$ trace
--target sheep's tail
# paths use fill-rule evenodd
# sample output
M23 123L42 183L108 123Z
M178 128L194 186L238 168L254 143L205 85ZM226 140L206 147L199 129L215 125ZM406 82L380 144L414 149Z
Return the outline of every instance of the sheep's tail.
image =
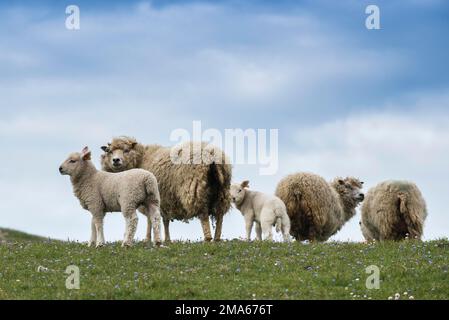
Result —
M290 242L290 238L291 224L285 205L275 208L274 210L276 217L275 227L277 233L281 233L285 242Z
M156 178L153 176L147 176L147 178L145 181L145 188L148 198L149 196L150 203L159 207L160 205L160 196Z
M276 232L282 232L283 228L285 225L284 217L286 217L287 213L286 214L286 209L281 207L276 207L274 210L274 212L276 217L275 224Z
M225 213L231 208L230 193L230 188L232 172L232 168L229 160L221 149L209 144L203 145L202 154L202 159L204 164L208 165L207 176L208 203L207 203L209 215L213 218L213 224L215 219L221 219Z
M414 205L410 202L408 194L403 192L398 193L399 205L399 210L407 226L408 231L410 239L420 239L422 234L423 229L423 225L420 213L416 205Z
M213 212L213 215L223 215L229 210L231 205L230 200L230 185L232 173L230 166L231 165L218 163L213 162L209 166L208 176L209 194L209 201L208 205L209 209L209 212Z

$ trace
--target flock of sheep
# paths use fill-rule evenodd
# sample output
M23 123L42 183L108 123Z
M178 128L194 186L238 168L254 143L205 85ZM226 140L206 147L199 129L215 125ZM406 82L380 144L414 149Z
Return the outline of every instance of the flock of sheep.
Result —
M365 196L362 192L363 182L353 177L337 178L330 182L317 175L309 173L298 173L290 175L280 181L274 195L269 195L249 189L249 181L231 185L232 168L223 151L207 144L190 142L174 148L157 145L143 145L128 137L119 137L102 147L103 153L101 157L102 171L97 170L91 160L91 151L86 147L81 152L71 154L59 168L61 174L70 176L75 195L83 208L91 212L92 216L90 245L102 246L105 242L103 231L103 222L106 212L122 212L126 222L126 228L123 246L130 246L134 238L138 220L136 209L148 217L146 241L151 241L154 232L154 243L161 245L161 217L164 224L165 241L170 241L169 222L175 220L187 221L196 217L200 219L205 241L212 241L210 218L216 222L214 240L219 241L221 237L223 217L233 204L242 212L246 225L246 238L250 240L252 227L255 223L257 240L272 239L272 227L282 234L285 241L290 241L290 235L299 241L325 241L335 234L355 215L357 206L362 203L361 231L366 240L398 240L406 238L421 239L424 221L427 215L426 204L416 184L405 181L386 181L372 188ZM187 161L180 164L173 161L173 153ZM202 162L194 162L200 156Z

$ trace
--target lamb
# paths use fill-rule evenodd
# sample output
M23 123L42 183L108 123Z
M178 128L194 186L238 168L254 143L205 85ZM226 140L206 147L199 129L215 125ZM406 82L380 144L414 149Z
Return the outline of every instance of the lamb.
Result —
M126 230L122 246L131 246L136 231L138 220L136 213L136 209L141 206L146 208L148 215L152 222L156 245L160 245L160 223L161 218L160 211L160 196L157 181L153 174L145 170L137 169L122 173L108 173L97 170L91 160L91 153L86 146L81 153L72 153L68 158L59 168L60 174L70 176L74 191L75 196L79 199L81 206L92 213L90 247L95 243L97 248L103 246L105 242L103 231L103 221L104 217L107 212L117 212L122 211L126 221Z
M362 208L362 216L360 226L365 239L369 241L374 239L382 241L387 240L400 240L408 237L414 239L421 239L423 232L423 227L427 214L426 203L419 189L414 183L407 181L397 181L391 180L383 182L372 188L368 192Z
M101 147L104 152L101 158L102 167L105 172L119 172L135 168L141 168L153 172L158 180L161 194L161 206L165 232L165 241L170 242L169 224L170 220L180 220L186 222L196 217L200 219L206 242L212 239L209 217L216 219L216 226L214 240L219 241L221 237L223 216L229 210L231 205L229 191L232 172L232 168L224 152L217 148L200 142L188 142L171 148L158 145L142 145L133 138L127 137L114 138L107 146ZM148 221L147 240L151 239L151 221Z
M246 180L239 184L232 184L230 193L232 201L236 207L243 215L245 220L247 240L250 242L253 223L256 222L256 240L262 240L262 232L265 239L272 240L272 226L275 225L277 232L282 232L285 243L290 241L290 220L287 214L285 204L278 197L265 194L260 192L248 190L250 181Z
M328 183L321 177L317 175L309 173L296 173L288 176L281 180L278 185L275 194L285 203L291 222L291 234L296 240L325 241L340 230L343 225L355 215L355 210L359 203L363 201L364 195L361 191L363 183L357 179L352 177L342 178L335 178L332 182Z

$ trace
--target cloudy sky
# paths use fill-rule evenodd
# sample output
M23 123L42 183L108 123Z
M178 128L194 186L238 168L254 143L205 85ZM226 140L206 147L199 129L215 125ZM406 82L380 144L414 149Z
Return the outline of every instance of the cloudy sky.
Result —
M428 203L429 215L425 228L425 240L449 236L449 222L447 208L449 189L449 44L449 4L443 0L365 1L341 1L115 1L102 2L88 1L1 1L0 7L0 138L2 149L0 172L0 225L50 237L86 241L90 231L90 215L81 209L72 192L68 178L59 176L57 169L68 153L90 145L97 165L101 147L111 137L125 134L134 136L143 143L172 144L169 133L178 128L192 130L192 121L200 120L204 129L279 129L279 170L275 175L261 176L256 165L234 165L234 181L249 178L253 189L272 193L280 179L287 174L299 171L316 172L327 179L349 175L360 177L368 188L385 179L406 179L416 181ZM243 217L233 209L225 218L223 236L230 239L244 236ZM195 220L189 224L173 223L172 238L197 240L202 236L200 224ZM109 214L106 219L105 233L108 240L120 240L124 230L124 221L120 214ZM332 239L360 241L362 236L358 226L359 214ZM379 6L381 30L368 30L365 26L365 6L373 3ZM68 4L77 4L81 12L80 30L67 30L65 9ZM144 237L145 223L141 215L138 236Z

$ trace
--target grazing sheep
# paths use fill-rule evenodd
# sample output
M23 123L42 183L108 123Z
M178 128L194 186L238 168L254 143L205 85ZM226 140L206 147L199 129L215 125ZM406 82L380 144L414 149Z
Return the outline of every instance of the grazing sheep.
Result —
M235 184L231 185L231 198L237 209L241 211L245 219L247 240L250 241L250 239L253 223L256 222L256 232L257 240L262 240L262 232L265 239L272 240L272 226L276 226L276 232L282 232L284 240L286 242L290 241L290 220L287 214L285 204L278 197L265 194L260 192L248 190L249 186L249 181L244 181L240 184Z
M114 138L107 146L102 146L103 154L101 160L103 170L110 172L119 172L135 168L140 168L152 171L158 180L161 197L161 206L165 232L165 240L170 242L169 225L170 220L181 220L186 222L195 217L200 218L206 242L212 240L209 217L216 218L216 227L214 240L219 241L221 236L223 216L231 208L229 192L232 170L228 160L223 152L217 148L205 143L196 143L190 142L171 148L158 145L149 145L145 146L139 143L135 139L127 137ZM151 239L151 229L149 220L147 239Z
M426 204L420 191L414 183L406 181L385 181L370 189L367 194L362 209L361 229L366 240L400 240L408 237L414 239L421 239L423 232L423 226L427 213Z
M344 224L356 214L355 208L365 198L361 192L362 184L358 179L350 177L343 179L338 177L329 183L319 176L311 173L296 173L288 176L281 180L278 185L275 194L285 203L291 222L291 235L298 240L325 241L341 229Z
M134 237L136 231L138 219L136 213L136 209L142 206L147 209L149 219L151 219L155 236L155 241L158 246L160 243L160 198L157 181L153 174L145 170L138 169L132 170L122 173L110 173L98 171L91 161L91 153L86 146L81 153L73 153L68 158L59 168L61 174L70 176L75 195L79 200L83 208L91 212L92 215L90 247L95 242L97 247L104 245L103 222L104 217L107 212L122 212L126 221L126 230L124 240L122 246L130 246Z

